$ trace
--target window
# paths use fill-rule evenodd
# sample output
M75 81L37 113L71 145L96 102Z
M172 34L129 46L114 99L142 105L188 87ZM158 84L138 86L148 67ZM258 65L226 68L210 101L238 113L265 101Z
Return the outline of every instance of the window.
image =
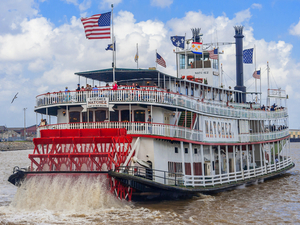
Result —
M188 151L188 148L185 148L185 152L187 155Z
M178 153L178 147L175 147L175 153Z
M194 61L194 55L188 55L188 68L195 68Z
M82 122L88 122L87 119L87 112L83 112L82 115ZM93 111L89 111L89 122L93 122Z
M135 110L134 113L134 121L137 122L145 122L145 110Z
M179 61L179 65L180 69L185 69L185 55L180 55Z
M80 122L80 112L70 112L69 115L69 122L72 123L76 122Z
M194 150L194 154L197 154L198 152L196 147Z
M172 174L169 174L169 177L172 177L176 175L173 173L182 173L182 163L174 162L168 162L168 172Z
M98 110L96 111L95 112L95 121L98 122L104 122L102 121L106 120L107 116L106 118L106 111L104 110Z
M129 122L129 110L122 110L121 113L121 122Z
M119 121L119 110L115 110L113 113L111 110L110 115L110 121L117 122Z

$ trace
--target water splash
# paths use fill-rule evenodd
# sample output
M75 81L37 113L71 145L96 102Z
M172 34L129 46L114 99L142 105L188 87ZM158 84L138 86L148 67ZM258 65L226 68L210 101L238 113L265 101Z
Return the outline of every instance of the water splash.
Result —
M17 209L25 209L31 211L42 209L60 211L88 211L98 209L108 209L113 207L116 208L122 207L123 203L115 198L108 190L108 181L105 175L93 175L89 176L85 175L74 176L70 175L60 175L48 176L42 175L44 176L33 176L26 180L18 190L11 204L11 206Z

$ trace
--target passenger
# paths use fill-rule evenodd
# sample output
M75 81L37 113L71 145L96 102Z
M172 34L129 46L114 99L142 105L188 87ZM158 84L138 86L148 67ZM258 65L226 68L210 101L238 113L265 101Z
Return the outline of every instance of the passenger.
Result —
M43 119L42 118L40 123L39 126L44 126L45 124Z
M117 90L118 88L117 82L115 81L113 86L112 89L113 90Z
M137 88L135 89L140 89L140 87L138 83L136 83L135 87Z
M77 84L77 88L76 91L80 91L80 84Z
M98 93L98 89L96 85L95 86L92 90L93 90L93 93L94 97L97 97Z
M147 123L148 121L148 130L151 135L152 133L152 123L151 125L152 121L151 116L150 114L148 117Z

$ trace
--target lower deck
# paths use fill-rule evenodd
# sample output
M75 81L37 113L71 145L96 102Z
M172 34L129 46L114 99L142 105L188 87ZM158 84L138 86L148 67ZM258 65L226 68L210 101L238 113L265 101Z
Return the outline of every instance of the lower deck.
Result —
M220 185L228 183L237 182L262 176L283 170L294 164L289 156L289 147L290 143L288 138L276 140L268 142L258 143L241 143L237 144L207 143L195 143L180 141L175 141L140 137L133 140L135 142L140 142L136 151L135 157L147 165L139 164L147 168L154 169L156 174L153 178L155 182L171 185L180 184L187 187L202 187ZM137 166L139 163L132 163L131 166Z

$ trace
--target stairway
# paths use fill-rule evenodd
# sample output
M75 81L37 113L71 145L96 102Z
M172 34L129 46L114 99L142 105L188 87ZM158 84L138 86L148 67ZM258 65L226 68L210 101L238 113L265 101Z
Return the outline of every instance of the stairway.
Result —
M183 126L184 128L185 124L185 111L182 111L178 124L178 126ZM191 121L192 115L190 114L193 114L189 111L187 111L186 118L187 119L186 123L186 127L190 128L191 126Z

